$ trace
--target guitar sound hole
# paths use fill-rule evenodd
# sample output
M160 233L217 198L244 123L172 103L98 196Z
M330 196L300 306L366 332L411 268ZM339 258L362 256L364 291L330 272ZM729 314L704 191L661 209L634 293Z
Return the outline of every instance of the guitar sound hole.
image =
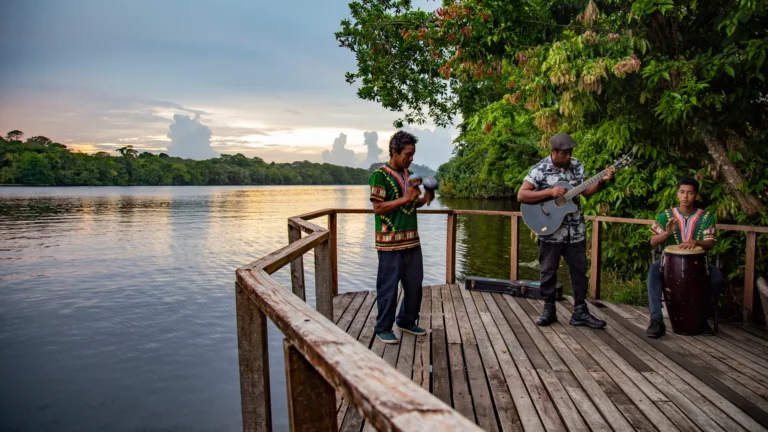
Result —
M566 205L566 201L564 197L561 196L554 199L554 204L558 207L563 207Z

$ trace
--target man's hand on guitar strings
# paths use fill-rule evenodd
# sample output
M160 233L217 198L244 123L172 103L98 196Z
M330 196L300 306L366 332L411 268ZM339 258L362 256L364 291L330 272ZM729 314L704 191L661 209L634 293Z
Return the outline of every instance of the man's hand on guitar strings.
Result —
M556 198L562 196L567 193L567 189L563 187L557 186L550 189L550 193L553 198Z

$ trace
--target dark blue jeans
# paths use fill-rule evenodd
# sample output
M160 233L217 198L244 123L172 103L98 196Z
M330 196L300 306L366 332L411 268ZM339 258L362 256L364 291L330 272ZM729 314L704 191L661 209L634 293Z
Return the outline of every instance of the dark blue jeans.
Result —
M540 279L541 285L541 292L547 302L555 302L556 298L557 271L562 256L565 260L569 269L575 307L584 304L589 281L586 275L587 264L586 253L586 240L575 243L556 243L540 241L539 245L540 249L539 260L541 267Z
M398 326L413 326L418 318L421 305L423 274L423 262L421 246L413 248L396 251L378 251L377 300L378 313L375 329L376 333L391 331L396 318ZM401 280L403 285L403 300L399 312L395 318L397 305L398 287Z
M648 273L647 286L650 315L651 320L656 320L661 321L663 317L661 309L663 281L663 276L660 269L660 260L658 260L651 265ZM711 264L708 264L709 274L709 285L710 306L715 306L717 303L717 299L720 293L724 289L725 281L722 274L718 268Z

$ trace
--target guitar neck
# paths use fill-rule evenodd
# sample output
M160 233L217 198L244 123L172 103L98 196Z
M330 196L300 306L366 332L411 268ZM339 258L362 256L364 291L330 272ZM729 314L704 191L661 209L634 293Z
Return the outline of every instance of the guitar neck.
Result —
M568 200L572 199L584 192L587 189L593 185L599 182L601 178L605 176L608 170L606 169L599 173L567 192L564 196L565 199Z

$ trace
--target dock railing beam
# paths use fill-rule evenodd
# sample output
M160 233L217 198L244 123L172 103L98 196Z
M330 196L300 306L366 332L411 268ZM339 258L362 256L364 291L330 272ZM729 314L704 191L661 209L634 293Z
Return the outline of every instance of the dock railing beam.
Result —
M315 432L338 432L336 410L336 393L334 389L287 339L284 339L284 351L290 431Z
M447 233L446 256L446 283L449 284L455 283L456 242L457 219L457 215L452 212L447 214Z

